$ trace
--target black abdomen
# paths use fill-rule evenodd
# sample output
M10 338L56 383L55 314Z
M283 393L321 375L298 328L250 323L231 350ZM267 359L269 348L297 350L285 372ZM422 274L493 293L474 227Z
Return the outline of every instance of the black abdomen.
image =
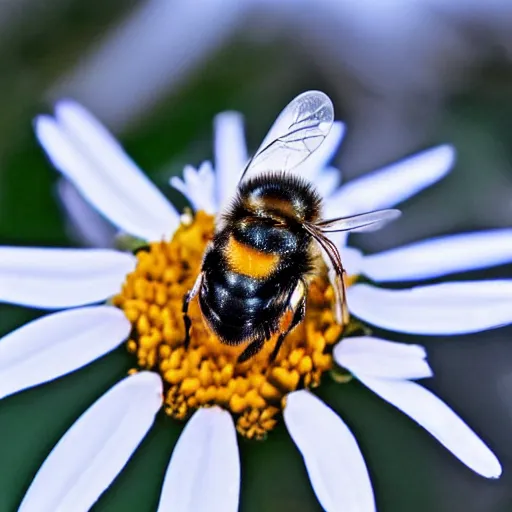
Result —
M281 318L288 307L291 295L297 285L313 268L311 252L311 238L301 225L304 220L313 220L318 216L319 200L311 186L296 178L282 179L279 175L250 181L240 189L240 193L225 216L225 227L216 234L203 262L203 279L199 297L202 313L211 327L224 343L237 344L260 337L267 339L278 330ZM257 260L274 262L263 275ZM239 257L253 258L258 271ZM236 248L237 258L232 257Z
M238 344L246 340L261 336L268 338L277 329L279 319L286 305L286 289L282 295L276 295L274 291L278 288L268 281L263 287L252 278L226 270L220 270L214 274L206 274L199 296L199 300L203 314L211 326L224 343L231 344ZM236 280L237 291L229 285Z

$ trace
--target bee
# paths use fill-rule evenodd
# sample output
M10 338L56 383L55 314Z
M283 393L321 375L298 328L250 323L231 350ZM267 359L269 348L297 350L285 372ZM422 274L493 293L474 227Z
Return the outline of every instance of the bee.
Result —
M345 325L348 321L345 284L345 271L336 244L328 237L328 233L339 232L373 230L401 214L398 210L383 210L352 216L324 220L321 215L322 199L313 184L300 175L300 167L324 142L334 122L334 107L328 96L318 91L308 91L295 98L281 113L258 149L241 174L235 196L229 206L219 215L215 234L204 255L201 269L193 287L184 297L183 312L185 327L185 347L189 344L191 323L188 314L189 302L197 295L201 312L209 327L223 343L230 345L248 344L238 357L240 363L248 360L260 351L265 343L279 332L276 343L270 357L271 361L275 359L286 337L305 318L308 284L318 271L319 261L324 260L331 272L336 299L337 321ZM282 328L283 317L291 312L291 320L286 328Z

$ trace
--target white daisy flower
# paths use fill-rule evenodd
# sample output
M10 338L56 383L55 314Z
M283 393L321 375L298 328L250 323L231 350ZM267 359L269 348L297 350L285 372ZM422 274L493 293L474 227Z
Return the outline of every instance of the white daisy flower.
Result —
M136 369L89 408L66 433L42 465L23 500L19 511L88 510L116 477L148 431L161 408L174 419L190 418L175 448L164 481L158 510L188 511L234 511L239 508L240 470L236 433L249 438L264 438L283 413L286 426L303 457L313 489L324 510L375 511L372 487L363 457L347 424L310 391L335 364L421 425L469 468L487 478L498 478L502 467L492 452L446 404L414 381L433 376L423 348L368 336L340 338L341 330L332 313L333 292L325 276L315 279L310 287L307 318L288 336L277 359L270 363L267 349L235 369L238 348L223 346L203 324L198 307L191 304L192 338L188 350L183 345L182 297L195 280L204 248L213 231L213 215L231 194L247 155L240 115L229 113L216 117L215 174L210 164L186 168L183 180L172 178L171 183L189 198L197 213L181 217L99 122L77 104L66 100L57 105L55 116L40 116L36 123L37 136L55 166L89 203L119 230L149 242L147 248L134 254L107 249L78 249L0 248L0 299L6 302L59 311L35 320L4 337L0 342L1 398L75 371L125 342L136 359ZM397 331L424 334L455 334L492 328L512 321L512 280L449 283L396 291L356 282L359 274L377 282L423 279L512 261L512 232L506 229L436 239L368 257L340 242L340 249L351 276L348 299L351 315L363 322ZM453 149L447 145L432 149L336 188L336 171L326 166L342 139L343 127L339 122L303 172L321 186L327 212L356 213L395 205L445 176L453 162Z

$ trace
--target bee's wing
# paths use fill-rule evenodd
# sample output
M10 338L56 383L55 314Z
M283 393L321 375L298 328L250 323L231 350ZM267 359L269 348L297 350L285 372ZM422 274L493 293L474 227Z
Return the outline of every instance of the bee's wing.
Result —
M255 154L241 174L240 183L263 172L274 171L287 171L296 167L307 159L323 143L331 128L334 120L334 110L332 102L328 96L320 91L308 91L298 96L288 104L278 117Z
M348 217L344 217L322 221L315 223L315 227L323 233L350 231L362 232L367 231L374 231L379 229L385 224L398 218L401 214L400 210L394 209L387 209L383 210L360 214Z

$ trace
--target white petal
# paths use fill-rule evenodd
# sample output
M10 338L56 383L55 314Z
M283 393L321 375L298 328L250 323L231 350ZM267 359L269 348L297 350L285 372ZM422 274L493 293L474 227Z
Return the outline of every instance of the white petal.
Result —
M459 418L455 412L431 392L414 382L381 379L363 376L358 379L374 392L406 414L431 434L463 463L477 473L488 478L497 478L502 474L501 466L497 458L474 432Z
M191 166L187 165L184 169L183 176L183 180L177 177L170 178L170 184L184 195L190 202L195 211L202 210L213 215L217 210L217 204L215 194L215 177L210 162L203 162L198 170Z
M329 197L338 187L341 180L341 172L337 168L328 166L320 170L320 171L312 181L313 181L321 197Z
M80 194L72 183L63 177L57 184L57 193L65 212L66 222L70 236L86 246L101 248L113 248L116 235L116 228L98 213Z
M142 372L124 379L91 406L74 424L61 439L40 468L20 507L19 512L87 512L111 483L127 462L142 440L153 423L155 416L162 404L162 385L158 375L147 372Z
M0 247L0 301L41 308L53 309L78 306L102 301L119 292L126 275L135 268L136 260L133 255L106 249L64 249L42 248Z
M339 249L341 260L346 271L349 276L356 276L361 274L361 270L363 265L364 258L361 251L355 248L344 246L340 247L337 243ZM331 236L328 238L332 238Z
M418 379L431 377L433 373L426 359L426 352L424 348L418 345L408 345L368 336L364 337L351 337L343 339L334 347L334 356L337 363L351 372L355 376L363 375L382 378L395 379Z
M77 103L69 101L62 101L56 105L56 118L61 127L72 137L97 166L97 172L103 175L107 181L112 181L118 193L123 193L132 210L138 209L141 216L143 211L155 225L148 225L148 229L156 230L156 226L159 221L161 226L158 232L162 236L171 234L178 223L179 215L165 197L125 152L121 145L104 126L85 109Z
M322 145L308 158L301 164L294 169L294 173L316 182L320 173L333 159L340 145L345 133L345 125L338 121L334 122L330 131ZM338 181L340 176L338 173Z
M221 512L236 512L238 508L240 483L240 466L235 427L229 413L218 407L197 410L187 424L175 447L168 467L157 512L187 512L198 511Z
M363 176L344 185L326 201L326 218L336 217L341 215L359 213L392 207L410 197L439 180L446 175L453 163L455 156L454 149L448 145L444 145L423 152Z
M169 183L170 185L184 195L191 204L194 209L197 209L192 198L192 195L189 190L188 185L185 179L186 174L189 167L195 172L195 169L191 166L185 166L183 173L183 179L177 176L170 177Z
M346 248L347 248L347 242L349 234L348 232L333 232L328 234L328 238L334 243L340 252ZM360 268L360 265L358 265L358 268Z
M122 311L117 308L109 306L96 306L69 310L42 317L27 324L0 339L0 399L4 397L30 387L44 383L76 370L97 359L121 344L130 333L131 325Z
M433 335L449 335L476 332L512 323L512 280L495 280L493 281L474 281L447 283L420 287L404 290L386 290L363 284L356 284L348 289L348 305L351 313L364 321L382 328L400 332Z
M234 195L239 179L241 173L248 160L244 131L243 116L236 112L223 112L215 117L214 124L214 149L217 192L216 197L218 206L222 208Z
M502 264L512 261L512 229L498 229L496 230L479 232L442 237L424 241L365 257L363 264L363 273L375 281L392 281L426 279L435 277L454 272L460 272Z
M288 394L284 415L285 423L292 438L303 456L312 486L319 502L327 512L341 511L346 512L369 512L375 510L372 487L363 457L353 435L343 421L328 407L308 391L303 390Z
M216 185L215 174L211 162L205 161L200 166L198 170L199 184L203 199L203 204L202 206L205 211L212 214L217 212L219 207L216 196Z
M56 119L46 116L41 116L36 119L36 135L53 163L77 188L84 197L111 222L127 233L149 240L157 240L171 235L179 221L179 215L166 199L125 153L121 147L108 131L82 107L72 101L63 101L56 106Z

